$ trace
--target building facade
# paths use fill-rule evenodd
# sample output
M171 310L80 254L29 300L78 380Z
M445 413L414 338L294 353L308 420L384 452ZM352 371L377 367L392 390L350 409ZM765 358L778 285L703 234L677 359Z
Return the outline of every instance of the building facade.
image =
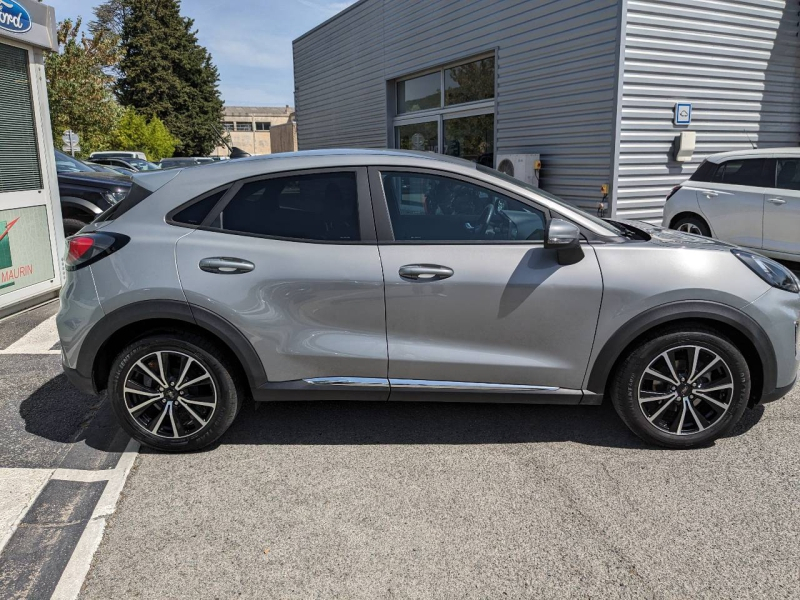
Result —
M293 122L294 109L288 106L282 107L247 107L225 106L224 111L222 128L229 137L231 146L239 148L252 155L270 154L272 151L271 128ZM213 151L212 156L229 156L230 151L225 145L220 145Z
M540 154L539 186L582 208L593 211L602 206L604 215L659 222L664 201L671 188L687 178L708 154L751 147L799 146L800 142L800 0L591 0L476 1L427 0L411 3L382 0L361 0L293 42L299 149L351 146L427 149L490 163L503 153ZM687 130L696 136L695 149L687 162L676 161L676 144ZM689 122L678 116L679 103Z

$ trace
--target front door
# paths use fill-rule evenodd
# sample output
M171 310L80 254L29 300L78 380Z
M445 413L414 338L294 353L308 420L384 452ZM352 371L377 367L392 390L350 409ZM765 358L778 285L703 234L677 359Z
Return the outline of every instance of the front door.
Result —
M247 337L262 360L269 382L292 382L314 385L321 381L351 379L386 380L387 372L383 279L374 230L366 173L364 168L302 172L239 182L220 199L226 204L205 217L203 226L178 241L176 253L179 272L188 301L226 319ZM211 206L219 199L211 198Z
M697 191L698 202L712 229L714 236L724 241L753 248L761 248L765 188L764 179L765 159L733 159L720 165L713 176L711 182L700 184Z
M585 257L575 265L559 266L555 251L543 248L548 212L523 198L513 197L486 184L431 171L372 168L370 180L379 231L379 246L386 284L386 315L392 397L405 387L503 390L530 387L570 390L580 389L591 351L602 294L602 283L597 259L591 247L584 244ZM380 220L390 223L391 233L384 235Z
M778 158L777 163L775 187L767 188L766 192L764 210L764 236L763 249L800 256L800 158Z

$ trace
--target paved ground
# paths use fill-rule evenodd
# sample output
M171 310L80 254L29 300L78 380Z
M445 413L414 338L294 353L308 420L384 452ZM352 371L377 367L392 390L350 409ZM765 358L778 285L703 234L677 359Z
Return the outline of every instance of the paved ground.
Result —
M87 599L130 598L567 598L797 598L800 576L800 392L748 413L734 434L708 449L680 452L647 449L627 431L610 408L368 403L292 403L245 407L230 432L211 450L186 456L141 452L113 516L115 475L125 443L102 402L78 394L66 382L44 334L55 304L0 324L0 547L0 597L71 598L77 593L107 517L108 525L80 597Z

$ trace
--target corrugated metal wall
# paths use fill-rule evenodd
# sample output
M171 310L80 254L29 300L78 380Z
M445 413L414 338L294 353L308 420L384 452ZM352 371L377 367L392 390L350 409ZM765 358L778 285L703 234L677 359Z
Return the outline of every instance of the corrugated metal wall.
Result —
M634 218L660 222L664 200L670 189L688 177L705 157L716 152L750 148L752 142L760 147L793 146L800 144L800 47L798 38L799 0L628 0L622 104L621 135L616 211L618 218ZM683 165L672 161L671 146L680 129L673 126L674 104L680 101L693 102L693 120L689 129L697 131L697 149L692 162Z
M386 81L488 50L497 50L497 152L532 152L542 154L541 187L580 205L594 207L601 198L600 185L610 182L614 130L617 46L620 0L481 1L445 0L363 0L325 24L294 42L298 142L301 149L341 146L386 147L388 134Z

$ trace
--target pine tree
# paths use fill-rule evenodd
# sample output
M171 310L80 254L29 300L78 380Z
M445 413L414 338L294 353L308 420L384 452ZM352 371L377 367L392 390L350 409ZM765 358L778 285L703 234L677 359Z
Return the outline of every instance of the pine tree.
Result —
M198 43L193 20L180 15L180 0L113 0L107 4L121 6L117 13L121 17L120 42L122 57L118 66L117 94L121 104L149 118L158 117L178 140L176 156L201 156L209 154L219 141L219 128L223 105L218 88L219 76L207 50Z

